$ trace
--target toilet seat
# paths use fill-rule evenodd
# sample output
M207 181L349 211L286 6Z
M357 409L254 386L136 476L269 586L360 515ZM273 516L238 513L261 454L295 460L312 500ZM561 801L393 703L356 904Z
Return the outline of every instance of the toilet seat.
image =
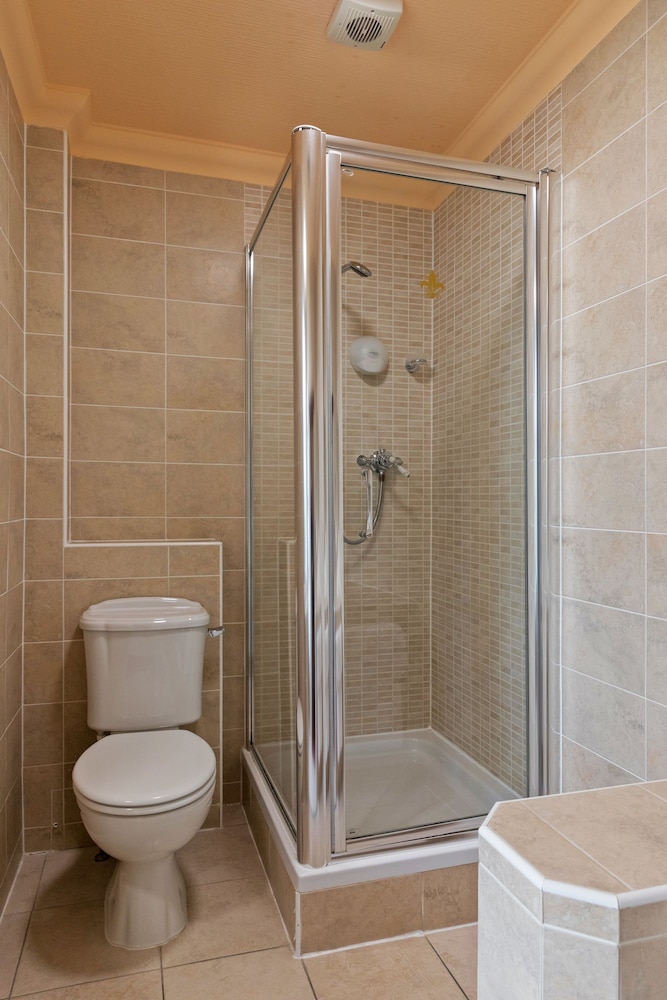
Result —
M208 793L215 780L216 765L214 752L205 741L187 730L159 730L155 731L114 734L105 737L86 750L76 763L72 777L76 796L95 811L113 814L138 815L155 814L180 808Z

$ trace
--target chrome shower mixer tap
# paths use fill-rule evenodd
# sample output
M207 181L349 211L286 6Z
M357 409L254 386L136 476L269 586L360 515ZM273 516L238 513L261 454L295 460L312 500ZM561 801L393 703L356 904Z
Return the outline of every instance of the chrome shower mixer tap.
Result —
M402 459L389 453L386 449L380 448L372 453L370 456L359 455L356 460L358 465L363 468L368 468L375 472L379 475L383 475L388 470L394 469L406 478L409 478L410 474L405 467Z

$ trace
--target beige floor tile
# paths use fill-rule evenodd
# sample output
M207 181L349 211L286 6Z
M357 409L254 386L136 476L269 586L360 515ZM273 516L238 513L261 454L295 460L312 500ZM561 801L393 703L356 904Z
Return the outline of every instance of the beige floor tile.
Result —
M426 940L422 938L408 938L395 941L332 953L304 960L317 1000L463 1000L464 995Z
M47 856L43 871L35 904L36 909L103 899L115 865L113 859L100 863L94 862L97 847L52 852Z
M238 825L225 829L217 829L202 831L187 845L176 854L187 886L243 878L262 878L263 873L258 854L247 827Z
M222 810L222 826L225 828L236 825L248 825L242 804L235 804L223 805Z
M80 984L33 994L25 995L24 1000L163 1000L161 974L158 970L129 976L123 976L106 980Z
M9 997L16 970L19 960L30 916L30 912L5 914L0 921L0 996L1 1000Z
M168 967L246 952L279 947L286 944L285 933L274 901L265 878L236 880L189 887L188 892L188 925L176 939L163 947L163 966Z
M32 909L40 882L46 855L41 853L24 855L20 868L6 905L5 914L13 913L28 912Z
M12 995L20 996L44 990L147 971L159 968L159 949L149 949L135 952L109 946L104 936L103 900L33 911Z
M286 947L251 954L241 955L172 968L164 971L164 1000L220 1000L225 997L231 1000L313 1000L313 994L301 962L295 959Z
M427 934L428 939L443 960L469 1000L476 1000L477 996L477 924L472 924Z

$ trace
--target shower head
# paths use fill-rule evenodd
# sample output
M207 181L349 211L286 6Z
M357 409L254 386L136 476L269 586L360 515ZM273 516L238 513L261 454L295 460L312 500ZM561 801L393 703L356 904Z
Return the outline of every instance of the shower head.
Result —
M356 261L350 261L342 266L341 270L343 274L347 271L351 270L361 277L366 278L372 276L372 272L368 267L361 263Z

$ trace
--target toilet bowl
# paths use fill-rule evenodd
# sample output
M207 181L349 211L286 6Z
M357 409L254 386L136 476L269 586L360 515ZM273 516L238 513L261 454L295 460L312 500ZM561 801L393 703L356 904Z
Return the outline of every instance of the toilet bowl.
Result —
M105 935L111 944L130 949L148 948L166 943L184 928L187 918L185 887L174 854L194 836L206 818L213 796L216 766L213 751L203 740L186 730L164 730L160 731L108 735L86 750L76 763L73 773L73 787L85 827L96 844L118 861L105 899Z

